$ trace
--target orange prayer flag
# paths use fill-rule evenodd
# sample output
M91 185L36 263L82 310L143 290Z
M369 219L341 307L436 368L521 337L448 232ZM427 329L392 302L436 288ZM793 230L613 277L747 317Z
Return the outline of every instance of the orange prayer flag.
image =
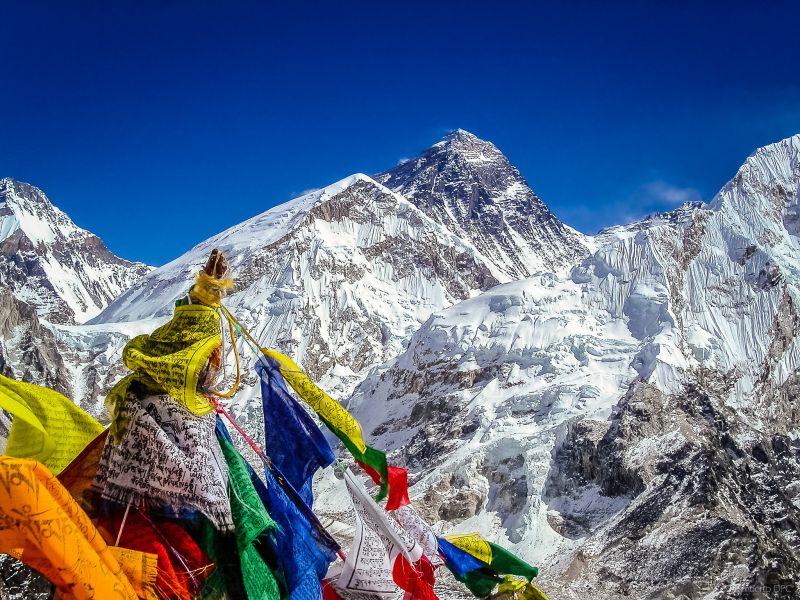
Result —
M43 574L67 597L79 600L100 598L114 600L152 599L156 572L156 556L139 553L133 554L110 549L86 514L53 475L40 463L32 460L0 456L0 512L6 517L0 520L0 552L9 553ZM131 578L137 583L138 592L125 572L137 575ZM125 561L125 568L121 567L118 557Z

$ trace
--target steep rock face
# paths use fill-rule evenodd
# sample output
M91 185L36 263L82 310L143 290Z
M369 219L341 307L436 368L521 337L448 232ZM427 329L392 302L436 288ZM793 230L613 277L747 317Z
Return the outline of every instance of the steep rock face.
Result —
M54 333L40 321L35 310L6 291L0 288L0 373L16 379L49 387L69 396L72 391L72 382L64 362L64 346Z
M578 421L554 454L554 464L545 494L551 505L562 507L561 520L585 525L566 536L585 539L576 550L558 557L561 576L551 584L560 588L559 598L582 598L590 591L605 598L631 597L640 598L790 598L798 594L800 532L800 444L795 437L754 428L716 395L731 382L704 372L697 376L707 387L691 383L678 395L667 395L648 383L636 382L619 402L605 433L598 441L585 434L594 428ZM572 514L570 500L589 494L622 500L622 511L590 523L583 512Z
M13 293L15 297L35 307L39 316L51 322L60 323L82 322L95 315L122 291L137 280L149 270L142 263L131 263L113 255L98 237L76 226L67 215L51 204L42 191L28 184L5 178L0 180L0 285Z
M490 259L498 270L512 279L520 279L541 270L556 270L571 267L576 258L587 253L588 239L559 221L531 189L518 171L492 143L482 140L463 130L457 130L415 158L404 162L391 170L377 175L376 179L407 198L432 218L463 239L471 243Z

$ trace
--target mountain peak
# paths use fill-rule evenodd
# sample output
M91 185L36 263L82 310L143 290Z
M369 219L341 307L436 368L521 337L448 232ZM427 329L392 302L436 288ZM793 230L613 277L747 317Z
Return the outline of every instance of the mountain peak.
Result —
M447 133L435 146L450 144L456 144L460 142L479 142L488 143L478 137L472 133L464 129L458 128Z
M51 245L60 239L72 237L85 237L91 234L76 226L68 216L52 204L42 190L30 184L6 177L0 180L0 241L5 240L16 232L22 232L35 246L42 243Z
M444 155L453 156L457 160L464 160L467 164L490 163L495 163L506 168L513 168L506 157L492 142L482 139L463 129L456 129L448 134L421 154L419 158L429 158L440 157Z
M52 204L43 191L32 185L6 177L0 180L0 285L10 290L13 295L36 309L39 316L53 322L70 323L84 321L97 313L119 293L149 270L144 264L127 262L112 254L98 237L76 225L68 215Z
M51 210L55 208L41 189L29 183L25 182L9 177L0 178L0 202L10 202L26 200L40 206L46 207Z
M740 222L742 229L749 232L755 237L764 240L770 239L770 245L775 245L780 238L795 252L800 230L800 190L797 183L800 178L800 133L760 148L750 155L735 175L722 189L709 205L712 210L727 212L731 218Z
M519 172L493 143L481 139L462 129L457 129L413 159L403 162L393 169L375 176L375 180L404 196L429 216L463 239L467 240L493 261L499 271L513 279L527 276L539 270L557 270L571 265L575 256L586 251L581 235L562 224L532 190Z

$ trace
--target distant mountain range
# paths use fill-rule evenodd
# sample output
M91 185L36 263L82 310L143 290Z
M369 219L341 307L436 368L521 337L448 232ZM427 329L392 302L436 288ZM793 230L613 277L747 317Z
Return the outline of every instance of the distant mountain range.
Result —
M81 323L92 317L149 270L147 266L123 260L112 254L98 237L76 226L68 216L50 203L42 191L28 184L5 178L0 180L0 286L36 309L38 315L54 323Z
M459 129L411 160L371 177L360 173L276 207L215 236L157 270L114 257L96 236L78 228L35 187L8 179L0 180L0 371L63 390L91 412L100 416L104 392L123 371L118 358L127 338L164 322L213 247L224 250L233 268L237 284L226 305L267 345L288 353L357 415L374 445L390 451L390 459L409 468L415 504L443 530L480 531L542 567L541 584L552 600L587 598L756 598L765 587L798 585L800 540L800 311L800 135L757 150L708 205L695 203L587 237L560 222L495 146ZM255 430L261 408L252 373L231 408ZM320 481L316 511L339 516L345 509L334 478L328 473Z

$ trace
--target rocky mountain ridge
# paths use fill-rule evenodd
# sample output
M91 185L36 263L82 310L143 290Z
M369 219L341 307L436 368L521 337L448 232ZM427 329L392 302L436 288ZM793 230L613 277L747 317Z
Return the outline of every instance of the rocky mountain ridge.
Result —
M458 129L413 159L404 161L395 168L375 176L376 180L404 196L429 216L462 239L470 242L492 261L494 267L510 279L520 279L541 270L557 270L570 268L577 258L588 254L588 238L562 223L530 188L520 173L493 143L478 138L465 130Z
M144 264L126 261L112 254L98 237L76 226L69 217L50 202L41 190L31 185L4 177L0 182L0 285L16 297L36 309L39 316L53 323L81 323L92 317L150 269Z

